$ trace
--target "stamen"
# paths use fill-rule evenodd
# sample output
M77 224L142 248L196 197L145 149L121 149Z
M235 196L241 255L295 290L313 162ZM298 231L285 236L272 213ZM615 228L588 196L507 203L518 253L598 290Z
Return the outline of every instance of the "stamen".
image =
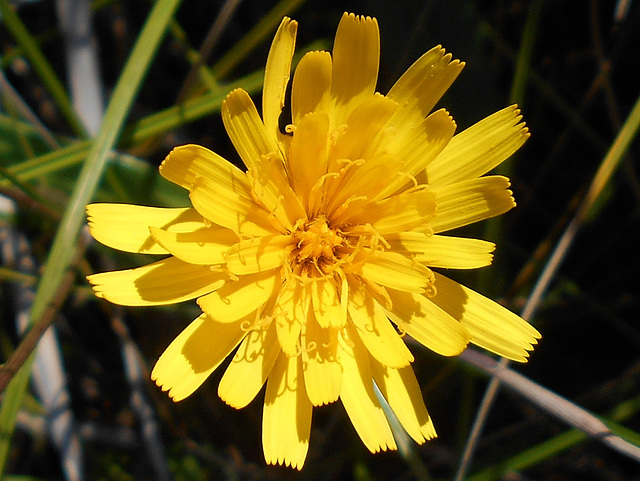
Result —
M377 242L382 242L382 243L386 249L390 249L391 247L389 243L386 240L371 224L367 223L365 228L369 229L375 240L375 248L377 248Z
M251 169L247 169L247 176L249 180L253 201L259 206L268 211L268 220L276 231L282 233L287 231L277 217L276 213L279 209L281 210L285 208L283 203L284 197L281 193L277 198L274 204L270 207L265 203L264 198L266 195L265 190L261 181L257 179ZM270 162L274 160L279 161L279 157L273 152L262 156L265 161Z
M332 178L337 178L341 175L337 172L330 172L321 176L311 189L312 191L317 190L319 190L322 185L327 179Z
M323 175L316 181L314 185L311 189L309 193L308 203L307 206L310 216L316 216L321 206L324 201L323 196L323 187L326 182L330 179L334 178L338 178L340 174L336 172L331 172Z
M434 272L431 269L427 268L428 272L427 283L427 287L426 285L424 295L428 297L435 297L437 294L437 289L435 284L435 280L436 281Z
M418 184L416 180L416 184L408 189L403 191L403 193L410 193L418 191L428 191L430 188L428 184ZM409 175L411 174L406 174Z
M339 178L331 184L327 190L327 198L331 200L326 207L326 212L334 219L336 210L340 209L345 201L345 197L351 197L347 194L351 189L343 189L349 182L358 168L365 164L366 160L361 158L359 159L337 159L334 163L345 165L339 169Z
M225 272L227 267L221 264L214 264L208 266L211 272Z
M424 235L428 237L432 237L434 235L434 231L433 230L429 224L427 224L424 229L421 230L421 231Z
M335 161L339 164L345 164L345 166L340 168L340 173L343 174L350 170L353 167L359 167L363 165L366 161L365 159L361 158L359 159L338 159Z
M406 336L407 334L407 333L403 326L404 323L399 323L401 324L396 324L398 335L402 338Z
M398 175L402 177L407 177L414 184L412 188L411 188L406 191L411 191L419 186L419 184L415 176L409 172L405 172L401 171L402 172L398 172Z
M229 271L228 274L230 278L230 280L235 281L239 281L240 279L238 275L234 274Z
M266 161L270 163L272 163L274 160L280 162L281 160L280 156L275 152L271 151L265 154L262 154L261 158Z
M297 220L293 227L293 231L296 231L301 229L307 221L307 219L301 218Z
M360 200L367 201L368 197L363 195L357 196L354 194L348 198L332 213L331 218L336 222L341 222L340 216L346 211L350 204L355 201Z
M332 131L329 134L329 139L332 146L334 146L337 142L338 138L345 134L345 133L348 129L348 125L346 123L339 126L338 126Z
M385 309L389 311L392 310L393 305L390 297L386 288L372 281L363 278L364 283L366 288L378 303L382 304Z

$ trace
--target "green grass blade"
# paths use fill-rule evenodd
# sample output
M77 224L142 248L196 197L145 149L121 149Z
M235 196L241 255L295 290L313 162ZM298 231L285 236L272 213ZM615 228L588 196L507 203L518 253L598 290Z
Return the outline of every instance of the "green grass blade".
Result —
M69 248L76 243L85 215L85 206L91 199L103 173L109 155L114 147L132 103L167 27L180 0L157 0L141 32L114 91L112 98L107 109L103 123L91 147L54 240L49 256L47 266L40 282L30 317L32 322L37 322L53 299L59 283L69 267L74 249ZM31 355L7 387L0 411L0 473L3 472L17 413L25 393L30 373Z
M261 70L233 82L223 92L206 94L188 101L181 105L171 107L151 115L130 125L124 129L120 138L120 145L134 145L161 133L199 119L218 111L226 95L235 87L242 87L251 94L261 90L264 71ZM86 158L92 143L86 140L76 141L65 147L45 154L13 166L6 168L7 172L23 182L66 168L79 164ZM5 185L6 181L0 179L0 185Z
M127 126L123 131L118 146L125 147L131 145L136 145L159 134L200 119L219 111L222 102L228 93L235 88L242 88L250 94L258 93L262 87L264 71L260 70L225 85L224 90L204 94L191 99L179 105L173 106L153 114ZM20 163L7 168L7 172L21 182L25 182L78 164L85 159L91 145L91 141L82 140L73 142L66 146ZM324 42L314 42L297 52L294 58L294 64L307 51L327 48ZM0 177L0 186L7 185L7 181ZM0 123L4 119L0 115Z
M29 60L31 65L40 77L43 83L52 96L62 114L76 134L81 137L86 137L87 133L81 121L75 111L72 105L62 82L60 81L52 67L40 49L37 42L29 32L7 0L0 0L0 11L4 23L15 39L22 48L25 55Z
M22 403L27 387L29 379L29 371L22 369L26 371L26 375L22 371L17 374L6 389L0 410L0 473L4 473L4 469L11 442L12 435L14 430L18 411ZM27 366L31 366L34 356L32 353L24 364Z
M621 129L602 162L576 215L577 222L581 223L589 217L593 217L599 211L601 195L600 195L612 176L621 164L632 142L636 137L640 128L640 97L638 97L635 104Z
M226 85L224 89L202 95L186 101L182 104L171 107L145 118L126 128L123 133L122 138L123 145L135 145L151 137L207 116L219 111L223 100L235 88L242 88L250 94L258 93L262 87L264 71L260 70Z
M544 0L536 0L530 4L525 25L522 36L509 98L511 103L517 103L520 107L524 107L525 94L530 71L531 60L539 29L538 27L540 23L545 2Z

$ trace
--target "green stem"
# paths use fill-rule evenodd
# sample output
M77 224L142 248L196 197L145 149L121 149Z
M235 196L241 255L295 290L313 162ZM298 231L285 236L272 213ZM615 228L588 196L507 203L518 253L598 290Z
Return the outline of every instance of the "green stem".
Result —
M75 245L85 216L85 206L91 199L100 181L110 153L114 148L130 108L162 38L180 0L158 0L154 5L120 77L106 112L102 126L91 146L67 208L57 231L30 315L30 322L39 323L47 308L54 300L61 281L70 267L74 249L69 247ZM0 474L3 473L17 413L25 394L33 358L33 354L28 357L8 386L0 410ZM0 0L3 14L9 9L6 0Z

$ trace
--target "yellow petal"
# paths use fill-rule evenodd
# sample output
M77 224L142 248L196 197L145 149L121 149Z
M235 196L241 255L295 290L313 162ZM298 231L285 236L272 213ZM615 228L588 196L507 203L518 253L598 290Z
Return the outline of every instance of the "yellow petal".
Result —
M249 276L242 276L237 280L228 280L223 286L207 295L200 297L197 302L201 309L206 312L216 321L226 323L235 321L252 313L266 302L276 291L280 285L280 272L272 270Z
M188 231L203 226L202 216L191 208L161 208L124 204L99 203L87 205L87 211L90 233L96 240L109 247L128 252L151 254L168 254L167 250L156 242L149 233L149 225L171 229Z
M347 316L338 292L336 282L332 279L317 279L311 285L311 297L315 318L322 328L333 327L343 327L346 322Z
M390 123L400 129L409 127L428 114L460 73L464 64L457 60L451 61L451 54L445 54L443 47L437 46L424 54L402 75L386 95L401 106L396 113Z
M374 157L378 159L378 167L379 175L383 175L382 165L390 163L396 170L386 177L386 184L377 194L375 198L383 198L400 190L414 185L415 178L423 174L425 168L438 157L450 141L456 129L456 123L446 110L440 109L418 122L410 128L397 128L389 125L381 131L372 144L366 158Z
M501 356L520 362L526 362L529 354L541 336L537 330L517 315L495 302L439 274L436 274L436 283L437 295L431 300L461 322L462 326L470 333L471 342Z
M161 174L170 180L190 190L192 195L194 190L206 187L212 189L209 198L196 198L201 214L210 220L245 235L259 235L260 230L247 225L239 225L247 219L234 215L236 211L243 213L255 207L264 212L249 217L263 226L268 225L272 231L272 223L265 220L269 215L288 228L293 224L289 217L296 219L304 215L298 200L283 179L283 168L281 160L277 159L275 163L260 158L255 161L261 164L261 169L252 173L253 183L247 175L221 157L207 149L196 145L185 145L174 149L160 166ZM252 119L265 129L251 100L244 91L233 91L239 93L231 99L240 98L238 109L243 105L251 112L244 114L237 112L234 122L245 129L258 128L255 124L245 125L246 118ZM220 206L220 210L211 206L217 201ZM259 185L254 185L257 180Z
M227 257L227 268L233 273L237 275L253 274L283 266L284 263L295 244L293 237L288 235L269 235L240 241L228 250Z
M226 261L225 255L228 249L238 241L238 237L233 231L214 224L208 227L203 224L199 229L189 232L174 232L150 226L149 231L154 240L177 258L189 263L207 265L220 264Z
M162 176L168 180L190 190L197 178L202 177L206 178L217 184L222 185L226 189L240 193L251 199L251 188L245 173L219 155L204 147L192 144L175 147L161 163L159 170Z
M407 333L426 347L443 356L454 356L460 354L466 347L470 339L470 335L462 324L445 310L441 308L429 299L425 298L424 295L388 290L392 305L388 314L398 326L400 330Z
M366 98L354 108L347 118L345 127L340 130L331 152L331 162L329 170L334 171L337 160L344 159L350 159L354 160L364 158L371 142L385 125L396 109L398 105L393 101L379 94L376 94ZM367 170L368 161L363 167L359 169L356 177L362 176Z
M297 22L287 17L284 17L274 37L266 63L262 102L263 119L267 134L277 137L279 133L278 119L285 102L285 94L290 75L291 63L295 48L297 26Z
M273 321L276 323L276 331L279 343L284 353L288 356L295 356L299 354L299 341L303 326L295 319L289 319L282 316Z
M267 133L263 122L258 113L252 100L247 92L241 89L236 89L228 94L222 105L221 111L224 124L228 134L233 144L245 165L250 169L255 167L261 163L263 156L271 155L277 153L278 149L275 136L271 132Z
M387 158L370 157L367 153L372 142L379 132L385 125L397 106L394 102L378 93L367 98L357 105L349 115L344 126L340 128L332 143L328 165L328 172L338 172L344 168L346 159L356 160L361 159L367 159L360 167L347 169L347 174L337 179L328 179L326 190L331 201L327 210L331 211L353 196L365 196L372 201L387 184L390 176L395 175L398 167L396 162L388 162Z
M416 261L432 267L459 269L473 269L483 267L491 264L495 247L493 243L477 239L445 236L439 235L427 235L421 232L409 231L385 236L385 240L389 243L391 250L412 257Z
M339 345L339 359L343 369L341 387L340 398L353 425L364 444L373 453L397 448L396 444L387 420L374 392L372 375L368 352L358 337L353 331L351 326L347 324L346 328L341 331L341 337Z
M432 190L437 200L437 215L429 222L434 233L438 233L450 230L499 215L506 212L515 206L515 202L509 189L510 183L506 177L498 176L487 176L476 179L472 179Z
M241 320L235 323L225 324L216 323L205 314L202 314L177 336L158 360L151 374L151 378L165 391L169 390L169 396L175 401L179 401L187 397L195 391L220 364L238 344L247 333L241 329Z
M481 176L493 169L520 148L530 135L528 130L516 105L512 105L480 121L459 134L455 135L438 157L428 165L427 170L428 183L434 188Z
M292 278L284 284L279 293L274 309L273 314L278 340L282 349L287 356L295 356L299 354L300 344L300 335L309 315L310 301L309 294L307 288L298 284L297 280Z
M277 357L281 352L276 337L275 326L272 322L268 327L249 331L239 347L224 374L218 386L218 395L224 402L237 409L243 408L251 402L260 390L270 374Z
M388 251L375 251L366 257L365 261L358 273L363 277L368 280L384 286L403 291L419 293L424 291L428 284L430 273L428 268L399 253Z
M312 406L307 396L304 384L300 357L288 357L282 354L278 359L267 382L263 415L263 449L267 464L283 464L300 470L304 463L308 449L312 414Z
M292 119L294 125L298 125L303 116L308 113L317 111L322 112L326 112L327 108L326 104L330 93L332 69L332 62L330 53L323 51L313 51L305 54L297 65L293 79L291 98Z
M309 400L315 406L323 405L336 401L340 395L341 377L342 369L337 358L338 339L338 330L334 328L321 328L315 320L311 319L307 322L305 334L305 345L302 350L305 384Z
M357 330L358 335L367 349L374 358L385 365L395 368L407 366L414 359L404 342L393 327L384 310L372 296L368 294L363 286L351 285L348 310L350 319Z
M436 198L432 192L423 189L395 195L387 199L367 204L357 208L349 209L339 218L357 225L371 224L377 233L384 235L419 228L426 229L430 220L436 215Z
M294 225L300 218L305 217L305 212L302 205L289 184L280 148L276 141L276 137L266 131L264 126L250 97L244 90L236 89L229 94L222 105L222 118L229 136L243 161L248 169L249 175L252 179L253 194L264 206L271 215L280 222L285 229L292 229Z
M371 364L374 380L400 422L409 435L419 444L436 436L435 428L424 403L419 385L411 366L407 366L400 369L393 369L383 365L372 359Z
M282 165L282 161L266 155L259 166L250 170L249 174L253 182L253 194L269 213L270 217L278 223L277 231L292 231L299 221L308 220L302 202L292 188Z
M201 296L217 289L223 285L228 277L226 273L211 270L208 266L190 264L173 257L137 268L125 270L94 274L87 277L98 297L104 298L116 304L131 306L144 306L173 304Z
M230 229L240 236L262 236L274 233L274 228L270 221L268 212L245 195L245 193L230 189L205 177L199 177L193 184L190 195L191 202L197 211L206 218L219 225Z
M336 103L336 125L342 124L354 106L359 104L366 96L371 95L375 92L379 65L380 43L378 25L375 18L359 16L345 13L342 17L337 29L333 50L333 61L331 93Z
M306 114L296 125L296 129L291 142L289 153L287 157L289 175L293 189L301 200L302 204L306 206L311 213L317 210L317 205L321 199L317 184L320 178L327 173L327 158L329 119L327 113L317 112ZM316 194L311 194L313 189Z

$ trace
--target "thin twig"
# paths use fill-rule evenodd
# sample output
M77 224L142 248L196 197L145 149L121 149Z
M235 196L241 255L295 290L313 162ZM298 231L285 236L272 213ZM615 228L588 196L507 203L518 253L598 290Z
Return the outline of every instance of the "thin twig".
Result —
M563 397L534 382L515 371L503 366L502 362L497 362L488 356L472 349L468 349L460 355L462 359L485 372L528 399L538 407L570 425L584 432L593 438L607 445L622 454L640 463L640 447L634 445L614 434L605 423L601 421L598 417Z
M39 118L32 110L20 95L13 87L7 78L2 69L0 69L0 95L14 107L22 118L28 122L39 134L42 140L52 149L59 147L59 143L53 135Z
M11 380L19 370L35 348L44 333L54 320L56 315L74 284L75 274L75 265L82 259L89 240L88 230L85 228L84 234L80 238L77 245L70 265L58 286L56 293L51 303L49 304L38 322L34 324L25 335L18 346L6 362L0 368L0 393L3 392Z
M17 180L15 176L11 174L5 169L0 166L0 178L4 177L10 180L17 187L7 187L0 185L0 194L10 198L17 203L20 207L24 207L29 210L37 211L51 219L56 220L61 220L61 213L54 207L58 206L53 202L45 198L29 186Z
M197 61L191 68L183 84L177 97L176 103L180 103L186 100L192 88L196 81L196 77L199 73L202 66L206 63L219 39L225 27L228 23L242 0L226 0L219 13L210 28L205 39L202 44Z

